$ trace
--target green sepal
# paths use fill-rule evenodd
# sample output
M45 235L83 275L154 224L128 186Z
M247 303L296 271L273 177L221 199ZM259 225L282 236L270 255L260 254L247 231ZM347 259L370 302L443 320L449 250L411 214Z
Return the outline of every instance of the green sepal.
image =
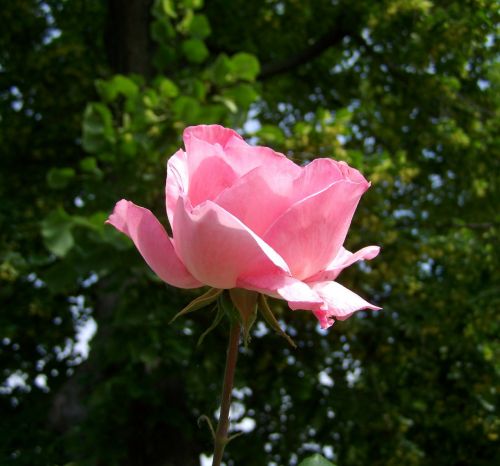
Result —
M221 293L218 297L218 306L222 309L229 319L231 326L235 323L242 323L241 317L238 311L230 298L228 293Z
M260 295L259 298L260 305L259 308L262 315L270 327L276 331L279 335L286 339L289 344L294 348L298 348L292 339L280 326L271 309L270 308L266 298L264 295Z
M219 296L223 291L222 289L210 288L207 292L200 296L195 299L180 311L171 319L169 323L173 322L179 317L195 311L207 306L214 302Z
M214 306L213 310L217 310L215 317L212 323L203 333L199 338L197 344L199 346L201 345L204 339L211 331L215 329L225 315L225 311L219 306L217 305L215 306Z
M250 331L254 324L257 319L257 307L254 312L250 315L247 321L243 327L243 342L246 349L251 339Z
M250 339L250 331L256 320L257 314L257 303L259 294L257 292L238 288L234 288L228 291L232 302L239 313L243 331L243 339L245 347L247 347Z

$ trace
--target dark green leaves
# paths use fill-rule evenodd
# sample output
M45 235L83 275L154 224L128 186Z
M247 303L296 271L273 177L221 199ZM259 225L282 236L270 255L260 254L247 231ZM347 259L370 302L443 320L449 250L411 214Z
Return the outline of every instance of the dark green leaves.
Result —
M101 103L91 103L86 107L83 122L83 133L82 144L84 149L91 153L95 153L104 151L109 148L109 145L115 142L115 137L112 118L112 115L108 107Z
M209 52L206 46L202 40L193 38L187 40L182 43L182 49L184 54L189 61L193 63L199 64L206 60L209 55Z
M72 218L62 209L58 209L50 214L42 221L41 230L45 245L49 251L59 257L64 257L74 245L74 239L71 231L74 225Z
M260 65L258 59L253 55L246 53L238 53L229 58L226 54L219 55L211 67L210 72L215 83L219 85L222 85L239 81L246 81L253 82L257 77L260 71Z
M249 81L254 81L259 73L260 71L260 67L259 62L255 56L250 54L241 52L234 55L231 60L232 64L232 68L235 75L238 79Z
M66 168L51 168L47 174L47 183L50 188L57 189L61 189L66 187L71 181L75 175L75 170L70 167Z
M139 86L131 78L121 75L115 75L112 79L105 81L101 80L97 81L96 86L103 100L110 102L114 100L120 95L129 98L137 96L139 92Z

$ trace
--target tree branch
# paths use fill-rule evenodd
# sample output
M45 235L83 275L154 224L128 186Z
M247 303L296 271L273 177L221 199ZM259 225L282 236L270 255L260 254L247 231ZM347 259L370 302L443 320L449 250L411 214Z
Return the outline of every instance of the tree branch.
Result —
M343 21L339 17L338 25L329 31L315 42L295 55L278 62L272 63L264 64L258 79L262 81L279 74L285 73L290 71L313 60L319 56L329 48L340 44L344 38L348 36L348 31L342 27Z

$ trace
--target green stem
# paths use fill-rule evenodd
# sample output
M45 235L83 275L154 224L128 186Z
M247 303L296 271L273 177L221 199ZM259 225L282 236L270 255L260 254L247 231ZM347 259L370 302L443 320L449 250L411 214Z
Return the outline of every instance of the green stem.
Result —
M234 377L237 359L241 327L240 323L236 322L231 325L226 360L225 372L224 376L220 415L215 435L214 444L214 452L212 466L220 466L222 459L225 447L228 441L227 435L229 426L229 415Z

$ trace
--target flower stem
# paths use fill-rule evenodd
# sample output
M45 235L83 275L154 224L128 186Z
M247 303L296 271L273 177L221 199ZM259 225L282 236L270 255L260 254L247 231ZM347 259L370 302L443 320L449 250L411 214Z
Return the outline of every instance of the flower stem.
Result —
M225 447L228 442L229 415L234 377L237 359L241 327L239 321L231 324L224 377L222 395L220 415L214 439L214 452L212 466L220 466L222 459Z

